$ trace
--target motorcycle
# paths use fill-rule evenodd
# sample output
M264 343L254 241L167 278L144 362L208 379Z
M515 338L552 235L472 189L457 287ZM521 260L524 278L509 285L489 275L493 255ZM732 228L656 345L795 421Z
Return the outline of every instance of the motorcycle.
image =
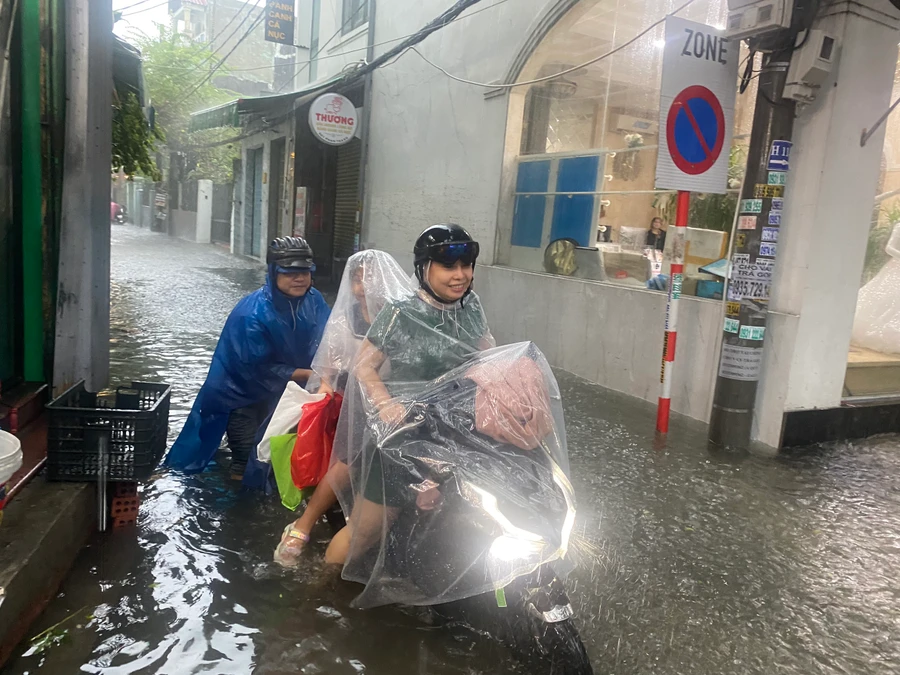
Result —
M484 432L486 411L499 404L479 398L479 388L468 371L454 371L407 398L405 419L394 425L381 425L372 409L367 413L368 446L354 462L357 499L379 480L384 493L399 485L408 498L386 518L379 544L355 554L352 543L343 578L367 584L355 603L359 607L398 604L425 606L447 621L462 622L501 641L533 675L593 675L592 666L573 620L574 612L561 580L570 567L570 547L576 512L573 488L568 478L564 431L558 387L543 356L532 343L484 351L475 360L495 372L510 372L510 365L524 360L547 388L545 411L550 431L535 443L508 436L502 441ZM437 504L422 505L415 496L429 491L440 495ZM327 516L333 527L341 524L340 514L333 512ZM508 389L499 396L508 402Z

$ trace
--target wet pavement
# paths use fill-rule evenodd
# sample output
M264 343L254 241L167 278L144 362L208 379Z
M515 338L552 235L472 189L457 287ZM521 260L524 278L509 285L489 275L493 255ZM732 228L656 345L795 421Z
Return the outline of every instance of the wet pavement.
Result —
M567 417L573 481L578 495L581 567L568 581L579 624L597 674L888 674L900 670L900 443L896 437L811 448L778 458L709 454L702 425L676 418L667 451L653 450L653 407L559 373ZM499 646L463 630L429 626L419 613L395 608L361 611L348 608L356 589L324 573L319 562L328 528L319 529L302 572L284 572L269 561L281 530L292 516L275 501L243 493L216 467L190 479L161 471L143 489L139 529L96 538L83 552L59 595L33 628L35 634L71 616L56 632L67 631L58 645L16 658L3 673L191 674L196 673L436 675L521 673ZM113 226L112 374L115 381L163 381L173 385L170 436L173 440L205 375L220 328L235 301L262 282L262 267L210 247L183 243L129 226Z

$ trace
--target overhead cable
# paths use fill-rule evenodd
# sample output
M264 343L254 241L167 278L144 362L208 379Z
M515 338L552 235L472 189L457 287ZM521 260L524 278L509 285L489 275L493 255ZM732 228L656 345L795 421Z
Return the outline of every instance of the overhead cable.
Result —
M549 81L589 66L613 55L623 50L664 22L669 16L673 16L691 5L696 0L688 0L683 4L657 21L651 24L638 34L621 45L599 56L577 65L548 76L525 81L504 84L500 83L486 83L465 79L452 74L442 67L428 59L417 49L413 45L407 48L414 52L424 61L451 79L462 83L492 89L511 88L536 84Z

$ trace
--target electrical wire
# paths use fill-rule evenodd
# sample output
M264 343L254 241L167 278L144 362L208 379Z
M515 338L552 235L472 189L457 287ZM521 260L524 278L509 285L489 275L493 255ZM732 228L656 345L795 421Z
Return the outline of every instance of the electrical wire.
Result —
M168 0L159 4L137 10L130 12L124 14L125 10L114 10L120 13L120 17L125 18L133 16L138 14L156 9L168 5Z
M252 5L248 2L246 4L249 8L245 16L235 27L232 31L222 42L218 48L211 51L196 67L200 67L204 65L214 58L242 28L251 16L256 5ZM211 47L216 38L212 38L205 46L205 48ZM241 7L232 19L232 21L244 10ZM265 10L263 7L257 19L264 14ZM227 29L227 25L222 32L224 33Z
M262 12L258 18L235 44L232 48L210 71L207 76L203 79L187 94L183 98L188 98L192 95L208 82L222 66L225 62L251 33L260 25L265 17L265 12Z
M490 5L467 14L458 17L449 23L454 23L471 17L479 13L486 11L503 4L510 0L500 0ZM342 57L357 52L365 52L370 48L366 46L347 50L335 54L318 57L318 60L323 60ZM283 64L271 65L246 68L240 68L230 69L229 72L246 72L272 69L278 67L284 67ZM417 33L414 33L372 44L372 47L378 47L398 42L414 36ZM186 68L182 66L163 66L155 65L155 69L191 71L196 68Z
M275 93L281 93L285 87L296 79L296 77L303 73L319 55L338 35L343 33L345 29L362 9L368 7L368 2L364 1L359 4L357 8L342 24L338 29L310 58L304 65L304 66L295 72L293 77L286 80Z
M373 61L354 71L338 82L331 84L337 88L346 86L364 77L370 72L394 61L412 46L422 41L430 35L444 27L450 23L467 9L481 0L459 0L457 3L427 24L415 34ZM190 147L201 148L214 147L236 142L272 127L281 121L291 116L294 111L289 111L275 120L271 120L263 127L244 134L210 144L198 144Z
M123 12L133 8L151 1L152 0L139 0L139 1L118 9L114 9L115 12Z
M688 0L684 4L667 14L621 45L606 53L580 64L551 75L526 81L505 84L485 83L469 80L453 75L442 67L434 63L424 56L419 50L412 46L407 48L414 52L424 61L451 79L462 83L492 89L510 89L515 87L532 85L552 80L581 69L607 58L625 49L665 21L668 17L676 14L691 5L695 0Z

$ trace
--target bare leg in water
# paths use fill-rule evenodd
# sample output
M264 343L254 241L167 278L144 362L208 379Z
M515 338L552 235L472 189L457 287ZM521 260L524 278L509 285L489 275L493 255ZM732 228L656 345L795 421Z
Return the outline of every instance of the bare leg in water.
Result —
M395 507L389 507L369 500L365 498L353 508L348 524L335 535L328 547L325 554L326 563L343 565L351 554L356 555L363 553L380 541L385 533L391 526L399 513L400 509Z
M276 552L276 562L285 566L293 566L297 564L300 553L309 539L309 535L314 525L337 501L335 489L342 490L349 482L349 466L342 462L335 462L315 490L302 516L286 528Z

